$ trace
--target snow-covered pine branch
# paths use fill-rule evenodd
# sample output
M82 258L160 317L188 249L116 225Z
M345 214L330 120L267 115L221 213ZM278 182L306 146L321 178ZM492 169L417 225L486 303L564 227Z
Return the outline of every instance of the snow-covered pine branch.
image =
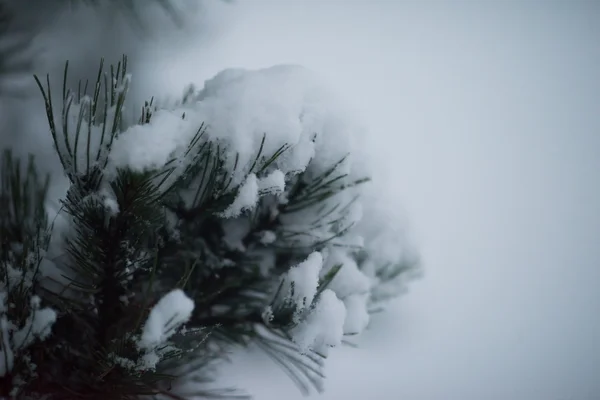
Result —
M207 382L212 362L225 356L231 345L257 344L286 369L301 375L319 390L321 363L330 348L341 344L344 336L357 334L366 328L373 305L397 294L416 265L407 263L399 237L385 228L392 220L364 202L371 173L360 145L363 133L314 73L298 66L280 66L259 70L225 70L206 82L203 89L187 93L185 101L174 104L145 103L140 117L128 118L130 111L140 109L126 100L129 86L136 84L124 61L115 68L100 69L97 82L81 92L66 88L57 98L50 80L37 79L45 101L50 130L70 186L62 202L64 223L52 233L65 239L52 241L48 254L62 254L41 267L45 287L63 284L65 290L41 291L56 308L56 338L38 354L41 360L50 353L57 366L41 365L30 389L59 380L67 391L82 391L122 399L125 392L162 394L165 386L192 381ZM76 362L78 374L65 377L67 364ZM68 326L79 326L83 341ZM165 377L176 370L178 377ZM107 388L122 388L108 394Z

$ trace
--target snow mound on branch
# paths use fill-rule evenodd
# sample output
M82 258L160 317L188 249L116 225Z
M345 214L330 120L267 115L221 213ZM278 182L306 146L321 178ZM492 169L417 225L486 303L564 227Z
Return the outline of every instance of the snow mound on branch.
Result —
M138 344L141 349L152 349L162 344L180 328L185 323L189 320L194 308L194 301L188 298L182 290L176 289L163 296L153 308L148 317Z
M230 218L239 216L244 211L253 209L259 201L259 183L255 174L250 174L246 179L246 180L240 188L238 194L233 202L226 210L221 213L221 216L225 218Z
M110 154L110 159L114 167L122 167L126 166L138 171L160 168L167 163L177 150L184 149L193 137L194 127L190 122L182 119L182 111L176 110L158 110L147 125L134 125L118 137L114 144Z
M368 324L370 319L368 309L370 299L369 294L375 280L363 273L354 259L344 252L338 249L333 249L328 256L326 264L321 273L324 277L334 266L340 266L339 270L328 286L344 304L346 311L346 317L343 326L343 330L344 334L357 334L362 332Z
M259 190L265 194L279 195L283 193L285 189L285 174L280 170L275 170L259 181Z
M422 272L412 239L406 229L408 223L399 213L397 203L390 201L391 196L384 196L378 195L376 190L369 190L362 194L364 207L364 216L356 228L365 239L363 250L364 258L360 265L361 271L372 279L371 298L378 302L380 306L406 292L409 282L421 276ZM397 273L400 267L401 272Z
M346 318L346 309L343 303L337 297L333 291L325 289L321 294L317 303L305 320L299 325L292 329L292 337L302 353L312 350L326 356L330 347L338 346L342 343L344 322Z
M356 154L361 151L359 140L362 130L349 113L338 106L339 102L314 73L299 66L277 66L266 69L256 70L229 69L221 72L205 83L204 89L197 94L194 100L171 110L158 111L153 116L150 124L132 126L115 141L111 155L111 166L116 167L127 166L140 171L161 165L174 155L181 154L203 123L206 128L207 137L223 145L235 185L242 184L264 138L262 156L269 158L284 146L291 146L273 163L280 175L272 177L279 179L287 174L305 171L309 163L316 171L328 168L348 153L359 161L361 157ZM344 163L342 174L351 172L351 163ZM237 155L240 167L235 172L233 166Z
M243 212L253 210L263 195L277 195L282 203L286 201L287 182L296 174L303 172L306 182L317 179L342 159L331 179L342 177L345 183L372 176L375 160L367 151L364 141L368 139L365 129L341 104L340 99L331 93L315 73L301 67L283 65L259 70L227 69L205 82L203 89L197 92L189 102L169 110L160 110L154 113L150 124L134 126L119 136L114 143L109 164L110 168L127 167L139 170L153 169L174 158L178 159L180 170L193 160L181 158L190 142L201 126L205 128L203 139L217 144L224 153L225 168L232 178L231 187L237 190L235 199L220 216L237 219ZM368 307L371 300L391 298L402 292L409 277L405 272L395 273L406 260L406 238L399 234L395 226L404 222L377 203L386 187L379 182L378 190L365 184L350 188L300 212L289 212L279 217L288 232L277 232L264 238L268 243L276 240L291 246L309 248L319 243L328 243L328 247L362 249L363 257L358 261L352 251L332 252L329 268L335 260L344 266L329 287L346 309L346 321L342 324L344 333L357 333L368 324ZM280 153L266 170L261 170L261 163ZM345 214L320 212L319 207L325 210L345 210ZM316 270L316 283L328 269ZM310 305L313 298L309 294L305 304ZM394 277L388 282L380 276ZM352 201L359 195L359 201ZM317 284L311 285L316 291Z
M290 289L286 297L296 306L297 315L306 308L311 306L316 295L319 283L319 273L323 264L323 258L320 252L313 252L306 260L291 268L286 275L284 279L283 287Z
M236 197L231 205L226 210L221 213L222 217L227 218L238 217L242 212L252 210L257 204L261 195L269 194L276 195L282 194L285 188L285 175L279 170L275 170L267 176L258 180L256 174L252 173L248 175L245 181L240 187Z
M329 167L349 152L354 153L360 150L357 141L361 133L359 125L346 110L339 106L340 100L327 87L317 74L300 66L282 65L254 71L237 69L225 70L206 82L204 88L197 97L201 106L202 120L208 124L210 134L231 143L233 149L240 152L242 164L251 161L265 133L266 139L264 154L270 155L286 144L293 146L291 150L285 152L279 160L278 165L283 172L304 171L310 161L312 166Z
M344 252L334 248L330 253L327 259L327 266L323 270L322 275L325 275L333 266L341 265L339 270L329 285L328 288L334 291L339 298L343 299L353 294L361 294L369 291L371 284L371 279L361 272L355 260Z

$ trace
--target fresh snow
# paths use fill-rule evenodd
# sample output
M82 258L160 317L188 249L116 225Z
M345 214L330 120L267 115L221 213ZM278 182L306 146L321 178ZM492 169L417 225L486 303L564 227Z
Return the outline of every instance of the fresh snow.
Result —
M107 211L110 216L116 216L119 212L119 205L113 191L107 188L102 188L99 194L102 200L102 204Z
M343 302L346 309L346 317L344 321L343 330L344 334L358 334L365 330L370 320L370 315L368 311L368 307L369 293L356 293L348 296L343 299Z
M108 165L112 168L127 166L137 171L160 167L174 157L181 155L202 124L206 127L206 138L221 145L227 156L228 166L233 177L232 185L240 185L245 181L264 137L262 158L267 159L284 146L290 146L273 164L274 171L261 182L261 190L272 190L281 194L285 185L284 178L286 174L305 171L310 163L312 169L324 170L349 153L362 152L357 141L359 127L348 121L352 118L337 105L336 99L326 88L317 75L302 67L281 65L260 70L225 70L206 82L204 88L188 103L156 111L149 124L131 126L115 140ZM343 173L352 172L351 163L342 165ZM237 156L239 167L234 171L233 162ZM189 163L191 158L182 162Z
M109 157L110 161L109 166L113 168L127 167L140 172L145 170L162 168L178 151L185 149L200 126L193 125L195 121L182 118L183 110L158 110L153 115L150 123L143 125L133 125L117 138L114 143Z
M256 174L252 173L248 175L245 181L241 186L234 201L226 210L221 213L221 217L228 218L236 217L245 211L250 211L255 208L259 200L260 196L268 194L276 195L283 193L285 186L285 176L281 170L275 170L265 177L261 179L257 178Z
M0 292L0 334L1 338L0 349L0 377L10 373L14 365L14 358L21 353L36 340L44 340L51 332L51 328L56 320L57 316L56 312L49 308L40 309L40 300L38 296L33 296L30 301L30 307L29 314L19 330L17 324L7 319L6 308L7 292Z
M178 350L167 342L170 337L177 333L190 318L194 309L194 303L181 289L175 289L163 296L152 309L143 328L142 334L137 341L137 346L142 353L136 361L117 356L112 354L114 361L127 368L139 371L154 370L165 354L172 350Z
M309 349L321 354L327 355L329 347L340 346L344 332L344 323L346 316L346 310L342 301L338 299L333 291L326 289L320 294L319 299L316 305L311 311L305 320L292 330L292 337L294 341L299 347L301 352L306 353Z
M51 327L54 323L56 321L57 315L55 311L49 308L40 309L40 298L36 296L31 297L31 313L27 319L23 327L13 334L13 343L16 349L24 348L32 344L35 339L44 340L51 332Z
M344 334L356 334L360 333L367 327L370 318L368 312L370 296L370 290L375 281L360 270L355 260L345 253L337 249L332 249L328 255L326 265L321 273L322 277L335 266L342 265L327 288L335 293L338 298L342 300L346 309L346 316L343 327Z
M194 303L181 289L175 289L161 298L151 311L145 325L140 339L138 343L139 347L143 349L152 349L162 344L171 336L176 333L176 330L189 320L194 308Z
M283 193L285 189L285 174L280 170L278 169L273 171L265 177L260 179L258 183L261 194L265 194L278 195Z
M277 236L275 232L268 230L269 231L264 231L260 233L260 242L265 245L271 244L275 242L277 238Z
M334 291L339 298L342 299L353 294L359 294L368 293L372 283L372 279L365 275L359 268L355 260L344 252L338 249L334 249L328 254L326 266L320 274L324 276L333 266L342 265L328 287L328 288Z
M286 298L294 304L298 313L311 306L317 293L319 281L319 276L323 263L323 258L320 252L314 252L309 255L307 259L289 270L284 279L283 287L288 288L288 292Z
M222 217L227 218L237 217L244 211L252 210L258 202L259 198L259 184L255 174L250 174L246 179L246 180L241 186L234 201L226 210L221 213Z

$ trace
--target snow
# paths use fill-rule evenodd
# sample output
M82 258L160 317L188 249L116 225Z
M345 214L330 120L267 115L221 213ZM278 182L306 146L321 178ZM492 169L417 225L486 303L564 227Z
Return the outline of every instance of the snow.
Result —
M236 197L231 205L221 213L221 216L225 218L231 218L239 216L244 211L250 211L257 205L259 198L259 184L256 175L252 173L246 179L239 189Z
M162 109L155 112L148 124L131 126L115 140L109 158L111 168L128 167L136 171L142 171L162 168L179 151L183 151L188 145L199 128L200 124L196 125L194 121L182 118L184 109L171 110Z
M343 329L346 316L346 310L343 302L339 300L333 291L326 289L320 294L318 302L308 315L304 321L292 330L291 334L294 341L299 347L301 352L305 353L311 350L323 355L327 355L329 347L334 347L340 345L344 333Z
M285 299L291 302L295 308L294 321L296 325L292 330L293 339L299 346L302 352L312 349L326 355L328 347L332 347L338 344L344 334L358 334L367 326L369 319L367 308L369 297L370 279L360 272L356 263L347 255L337 249L327 251L326 267L323 267L323 255L319 252L314 252L303 262L291 268L285 276L283 282L283 288L288 290ZM317 296L320 281L335 265L343 264L334 278L324 290ZM262 315L267 322L273 317L273 310L269 306Z
M277 238L276 233L272 231L269 230L261 232L260 237L260 242L265 245L271 244L275 242Z
M315 172L324 170L352 151L360 151L355 139L359 136L357 128L346 111L337 106L337 100L315 73L299 66L281 65L258 70L231 69L222 71L205 83L204 87L188 103L156 111L149 124L131 126L115 140L110 157L111 169L127 166L136 170L159 168L172 158L181 154L202 125L206 130L205 139L218 143L225 152L226 165L233 179L232 184L236 186L248 181L251 165L258 169L261 164L282 149L287 149L272 163L274 170L260 180L260 190L272 194L281 194L285 187L285 175L306 171L309 164ZM353 172L351 163L344 163L341 172ZM191 156L182 161L181 167L192 161ZM237 157L238 166L234 169L234 161ZM240 207L234 207L231 212L238 211Z
M162 297L151 310L142 331L141 335L137 340L136 344L141 353L136 361L120 357L112 354L114 361L128 368L143 372L149 370L155 370L157 365L167 352L174 350L179 350L167 343L169 338L181 330L183 325L190 320L194 307L194 302L180 289L175 289Z
M151 351L144 354L140 359L136 367L138 369L143 371L146 370L150 370L154 369L159 362L160 362L161 358L157 351Z
M354 259L344 252L339 249L332 249L328 254L326 264L321 273L321 276L325 276L334 266L342 265L335 276L329 284L327 288L334 292L338 298L342 300L346 308L346 318L343 329L345 334L359 334L367 327L370 318L368 312L370 300L370 291L375 281L360 270L358 265Z
M14 360L16 356L26 359L27 355L22 353L36 340L45 340L51 332L51 327L56 320L57 316L56 312L48 307L40 309L40 300L38 296L33 296L30 301L30 307L29 314L22 325L17 321L9 321L6 314L6 307L7 293L3 291L0 295L0 334L2 342L0 346L0 376L4 376L10 372L14 366ZM17 326L21 326L20 330Z
M372 282L371 289L371 296L374 301L381 301L380 307L406 291L408 282L420 276L422 272L418 267L406 271L391 279L381 279L380 276L386 277L393 273L395 268L417 260L417 254L411 238L405 230L406 222L397 215L396 204L390 203L387 199L378 197L375 193L365 193L363 202L365 215L357 226L364 239L363 253L364 257L360 266L361 272L371 278ZM388 220L398 221L394 224L390 224Z
M181 289L175 289L162 297L152 309L149 315L138 343L139 348L150 350L164 343L170 337L185 323L190 319L194 308L194 303Z
M344 334L350 335L351 334L361 334L367 327L370 320L370 316L368 309L369 293L355 293L343 298L343 302L346 309L346 317L344 321L343 330Z
M119 212L119 205L113 190L103 186L99 193L102 203L109 216L116 216Z
M285 189L285 174L281 170L277 169L265 177L260 179L258 183L261 194L279 195L283 193Z
M319 283L319 276L323 263L323 258L320 252L313 252L308 256L306 260L290 269L284 278L283 287L288 289L286 299L292 302L296 308L296 318L300 312L311 306L316 295Z
M328 287L328 288L334 291L339 298L342 299L353 294L361 294L368 293L373 281L361 271L353 258L344 252L338 249L332 249L328 255L326 265L321 274L323 277L333 266L342 265Z
M25 322L24 326L19 330L13 333L13 344L16 350L24 348L32 344L35 339L44 340L51 332L51 326L55 323L57 316L56 312L48 307L40 309L40 301L39 297L35 296L31 300L31 313Z
M5 290L8 288L15 287L21 284L21 283L27 286L31 286L32 282L30 276L26 276L26 274L23 270L15 268L10 264L7 263L3 268L4 275L2 278L7 280L0 281L0 289Z
M204 89L198 96L207 107L207 114L211 116L211 125L218 126L221 133L231 139L235 148L249 147L251 156L252 150L257 148L263 133L267 133L268 145L265 149L265 154L271 154L279 147L286 144L297 146L290 151L288 159L278 165L284 172L304 170L312 150L311 141L316 133L315 162L331 165L349 151L352 138L345 122L348 116L344 111L337 109L337 99L317 74L305 68L295 65L279 65L272 67L253 71L240 69L234 70L225 70L206 82ZM335 146L320 145L323 141L337 142Z

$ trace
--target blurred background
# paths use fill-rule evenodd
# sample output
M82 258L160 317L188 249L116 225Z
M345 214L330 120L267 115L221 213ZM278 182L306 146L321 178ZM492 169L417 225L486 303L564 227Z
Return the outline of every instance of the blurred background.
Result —
M235 2L209 2L187 16L193 23L183 32L161 35L145 40L134 75L149 82L138 95L158 94L179 96L188 82L202 83L228 67L258 68L281 64L300 64L322 74L368 127L369 149L378 162L375 178L383 200L391 202L407 221L406 229L422 255L424 277L410 285L410 292L392 304L386 313L375 316L370 329L357 340L358 347L333 350L328 365L328 379L323 400L401 399L414 400L597 400L600 393L600 1L523 1L279 0L239 0ZM223 370L223 382L245 387L257 400L302 399L284 372L252 350L234 355L233 362ZM63 53L45 55L62 66L69 53L83 50L75 45L62 47ZM65 43L69 29L43 39ZM40 113L35 130L46 135L44 116ZM89 48L89 62L96 63L98 48ZM121 37L117 29L106 37ZM9 118L8 105L0 113ZM32 136L24 141L30 149Z

